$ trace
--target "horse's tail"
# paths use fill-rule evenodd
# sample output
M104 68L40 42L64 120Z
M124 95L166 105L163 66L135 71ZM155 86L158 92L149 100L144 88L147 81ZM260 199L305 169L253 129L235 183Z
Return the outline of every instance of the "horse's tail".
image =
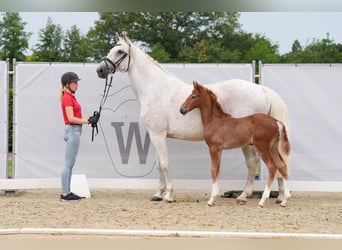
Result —
M282 152L283 152L287 155L289 155L291 147L290 144L287 134L287 132L285 126L281 121L277 121L278 126L279 130L279 141L280 145L279 145Z

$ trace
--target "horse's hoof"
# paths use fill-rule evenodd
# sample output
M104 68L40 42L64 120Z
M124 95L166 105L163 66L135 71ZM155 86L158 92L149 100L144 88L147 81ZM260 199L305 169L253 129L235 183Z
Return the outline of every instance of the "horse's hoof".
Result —
M280 203L280 207L286 208L285 207L288 205Z
M163 198L157 196L153 196L151 199L152 202L159 202L163 200Z
M276 199L275 202L277 204L281 204L282 202L282 200L280 199Z
M259 209L260 208L264 208L264 205L260 204L258 204Z
M237 199L236 202L238 205L245 205L247 202L247 200L241 200Z
M162 198L163 202L168 203L173 203L176 201L172 199L172 200L164 198L163 199Z
M213 207L214 205L214 203L207 202L209 203L206 204L210 207Z

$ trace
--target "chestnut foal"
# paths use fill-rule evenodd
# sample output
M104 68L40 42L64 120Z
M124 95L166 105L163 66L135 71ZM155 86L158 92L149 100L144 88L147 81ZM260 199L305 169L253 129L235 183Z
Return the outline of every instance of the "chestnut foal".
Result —
M212 190L208 205L212 206L216 197L219 193L218 180L222 150L243 147L249 145L253 145L256 149L267 166L269 175L267 183L261 199L258 204L262 208L266 199L269 198L271 185L278 169L284 180L285 195L283 200L280 205L285 207L287 199L291 196L287 182L288 178L287 167L279 152L279 149L288 155L290 151L290 146L285 127L281 122L268 115L259 113L241 118L233 118L230 114L224 113L220 105L217 101L217 97L213 92L194 81L193 83L194 89L190 95L181 106L180 112L184 115L194 109L199 107L204 128L205 140L209 148L211 160Z

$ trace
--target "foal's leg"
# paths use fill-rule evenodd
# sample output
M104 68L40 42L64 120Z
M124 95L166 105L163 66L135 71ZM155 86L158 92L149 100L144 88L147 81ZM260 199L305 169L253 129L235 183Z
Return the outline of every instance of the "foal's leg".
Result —
M266 153L262 153L261 156L268 169L269 177L268 175L268 180L261 198L258 204L259 207L264 207L265 200L269 198L271 190L271 188L276 172L276 166L273 158L272 157L271 152L264 152Z
M244 190L243 191L240 196L236 199L238 203L242 205L247 203L247 197L251 196L253 192L253 184L256 172L256 168L259 161L259 158L253 146L247 146L241 149L244 155L246 164L247 165L248 175Z
M276 203L280 203L280 206L285 207L286 205L287 199L291 197L290 190L288 184L288 174L287 167L285 162L279 154L278 150L277 152L274 152L273 156L275 161L278 172L279 173L280 173L282 177L278 177L278 183L280 179L283 184L283 188L282 191L283 195L282 200L278 200L278 197Z
M222 150L214 146L210 147L209 146L209 150L211 159L211 166L212 186L212 190L210 198L207 204L210 206L213 206L216 198L219 194L218 178L220 169L221 154Z
M278 204L282 203L286 195L285 192L290 192L289 190L289 186L285 187L286 184L284 183L283 178L280 172L278 170L276 176L276 177L278 181L279 193L278 198L277 196L276 203ZM290 166L290 155L286 155L286 154L280 151L281 157L283 160L286 166L288 174L289 176Z

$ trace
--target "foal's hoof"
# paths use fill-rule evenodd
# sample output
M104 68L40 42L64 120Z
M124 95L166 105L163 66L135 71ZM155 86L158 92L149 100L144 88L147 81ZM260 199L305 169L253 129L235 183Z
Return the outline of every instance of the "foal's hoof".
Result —
M260 204L258 204L259 209L260 208L264 208L264 205Z
M236 203L240 205L246 205L247 201L248 200L236 199Z
M170 200L163 198L163 200L162 198L163 202L168 203L173 203L176 201L174 200Z
M282 200L277 198L275 201L276 204L281 204L282 202Z
M153 196L151 199L152 202L159 202L163 200L163 198L157 196Z

